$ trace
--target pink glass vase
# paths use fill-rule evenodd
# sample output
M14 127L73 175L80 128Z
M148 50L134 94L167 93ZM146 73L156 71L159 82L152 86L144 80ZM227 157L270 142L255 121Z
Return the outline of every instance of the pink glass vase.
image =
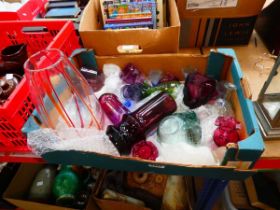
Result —
M99 102L105 113L110 120L115 126L119 125L119 124L122 120L123 115L128 113L129 111L125 106L124 107L120 101L119 101L117 96L111 93L105 93L99 97Z
M54 49L40 51L30 57L24 64L25 74L30 87L32 100L39 114L44 126L51 128L71 127L80 128L86 128L95 127L98 129L103 129L103 112L97 99L94 95L92 90L85 79L81 74L71 63L61 50Z

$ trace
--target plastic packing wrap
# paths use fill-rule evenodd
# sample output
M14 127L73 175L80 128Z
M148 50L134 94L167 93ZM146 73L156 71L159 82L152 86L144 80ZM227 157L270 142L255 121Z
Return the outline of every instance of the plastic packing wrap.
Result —
M214 131L216 128L215 124L215 120L220 116L234 116L234 112L233 111L230 103L224 99L220 98L216 99L218 100L212 101L210 103L203 105L193 110L197 115L200 121L200 125L202 129L202 137L201 144L206 146L215 147L215 144L213 144L212 138ZM183 102L183 86L182 84L179 88L177 96L175 100L177 104L177 108L176 112L180 113L181 112L185 112L190 110L188 106L186 106Z
M42 128L28 133L27 137L27 141L28 145L33 151L37 155L42 155L46 153L59 150L60 151L67 151L71 150L89 152L94 152L98 153L111 155L115 156L119 156L119 154L115 147L107 137L105 131L101 131L94 128L88 129L82 128L64 128L59 130L55 130L47 128Z
M220 116L233 116L233 111L231 105L227 102L225 100L225 103L221 102L222 99L218 99L213 102L214 103L209 103L205 105L199 107L193 110L197 115L200 120L200 124L202 129L202 135L201 144L209 147L212 149L216 149L217 147L214 142L213 140L213 136L214 132L217 127L215 124L216 119Z

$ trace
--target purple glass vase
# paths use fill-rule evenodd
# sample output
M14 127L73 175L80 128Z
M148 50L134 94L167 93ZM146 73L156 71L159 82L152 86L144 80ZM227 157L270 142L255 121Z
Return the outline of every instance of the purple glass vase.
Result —
M166 93L162 93L164 92L158 94L146 103L144 104L135 111L129 114L124 114L122 121L119 126L108 126L106 133L109 137L109 138L116 147L121 154L129 154L133 145L141 140L145 139L145 134L152 130L157 124L162 119L166 116L174 112L177 108L176 103L172 97Z
M216 80L213 79L201 74L197 72L196 72L188 74L185 80L184 91L183 89L184 96L183 100L185 105L189 106L191 109L196 108L202 105L207 103L210 100L216 95L217 95L216 86Z
M143 76L137 67L130 63L124 67L124 68L121 74L121 79L125 82L129 84L139 83L143 83L144 82L144 78Z
M115 95L110 93L106 93L102 95L101 95L99 99L100 104L103 110L107 116L115 126L119 125L119 124L122 120L123 115L129 112L129 110L124 106L122 104L118 99L119 98Z
M104 85L105 77L103 73L99 73L99 71L95 69L90 69L85 67L81 67L80 70L80 71L82 74L86 79L89 84L95 92L99 91Z
M124 85L121 90L122 90L123 96L124 98L132 100L137 102L144 98L145 91L149 88L149 85L140 83L134 83L136 84L132 84Z

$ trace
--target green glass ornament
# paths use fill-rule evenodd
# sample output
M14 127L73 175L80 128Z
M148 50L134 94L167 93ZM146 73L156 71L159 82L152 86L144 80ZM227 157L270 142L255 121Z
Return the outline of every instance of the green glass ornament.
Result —
M178 81L174 81L170 82L160 83L159 85L152 87L147 87L147 88L143 90L143 95L146 97L157 91L165 92L169 94L169 95L176 96L176 91L180 85L180 82Z
M201 129L199 120L196 115L196 113L192 111L187 111L189 112L179 113L175 113L171 115L166 117L160 122L158 130L158 135L160 139L161 142L168 143L185 142L189 143L193 145L197 145L200 143L201 139Z

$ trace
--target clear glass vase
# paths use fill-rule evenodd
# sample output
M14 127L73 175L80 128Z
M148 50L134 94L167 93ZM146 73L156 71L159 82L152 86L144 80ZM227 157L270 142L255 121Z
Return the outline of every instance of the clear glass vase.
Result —
M40 51L30 57L24 64L25 74L30 87L32 100L38 112L44 126L50 128L57 129L65 127L84 128L96 127L98 129L103 129L103 117L104 115L99 103L92 90L85 79L77 69L71 63L63 52L57 49L49 49Z

